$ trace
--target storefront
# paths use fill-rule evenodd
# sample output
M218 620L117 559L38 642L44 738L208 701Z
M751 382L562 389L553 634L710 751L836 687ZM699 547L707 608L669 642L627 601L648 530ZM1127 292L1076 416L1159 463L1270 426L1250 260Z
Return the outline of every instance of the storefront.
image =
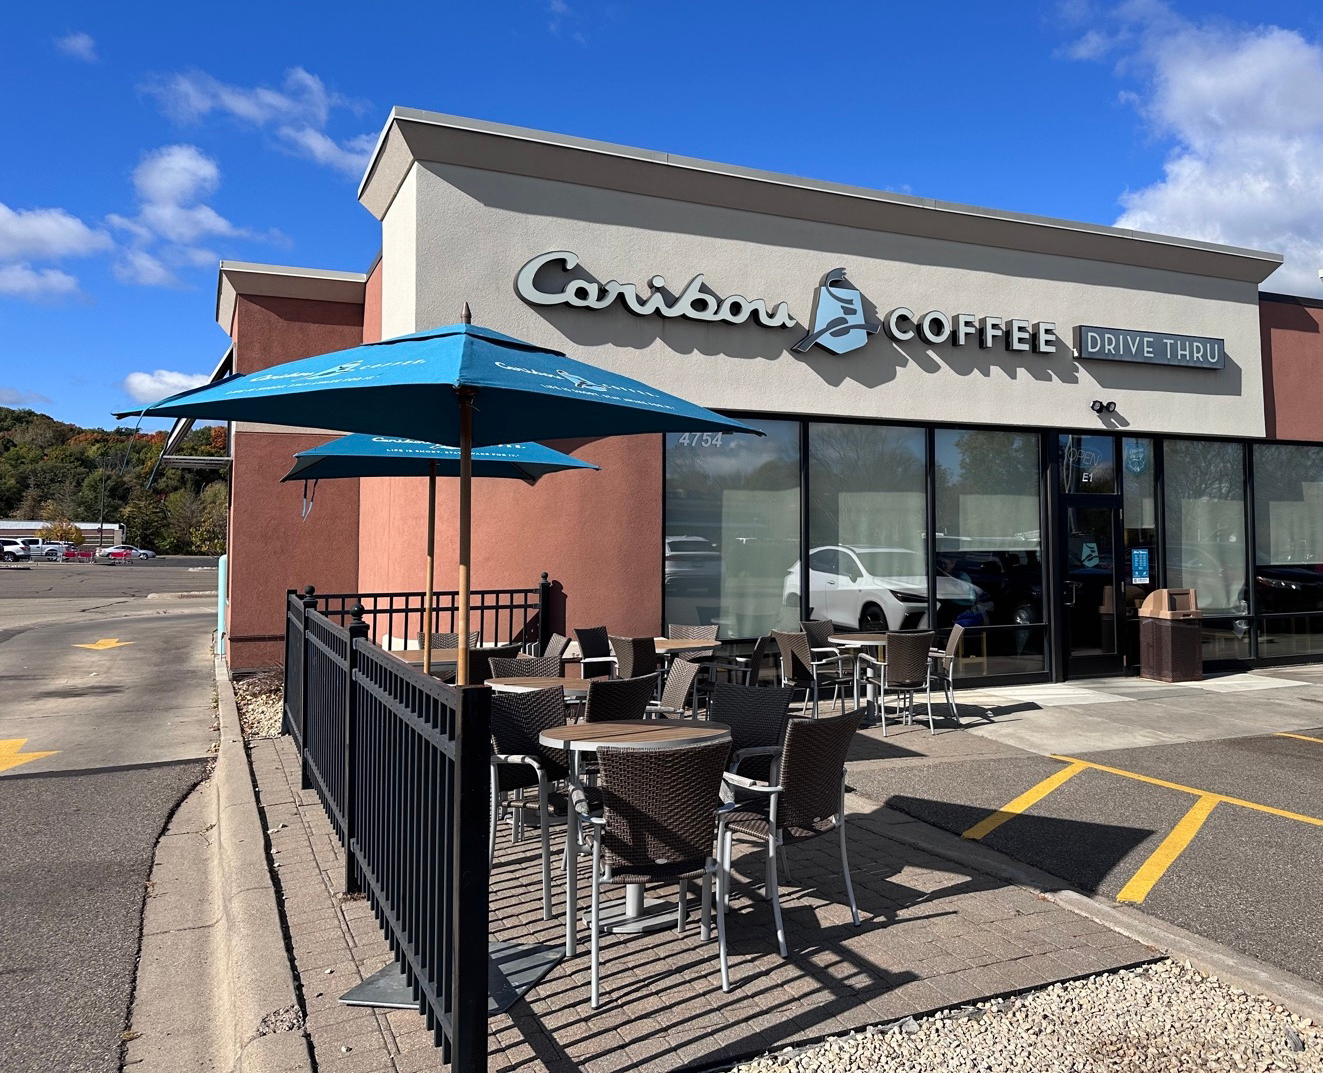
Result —
M569 627L605 623L616 633L655 632L675 623L716 623L728 640L748 640L813 614L846 629L966 628L960 671L968 679L1055 678L1122 672L1135 666L1134 606L1154 587L1195 587L1205 614L1207 664L1323 657L1323 450L1311 414L1281 410L1273 390L1320 356L1317 309L1288 298L1262 316L1258 286L1281 262L1270 254L838 186L434 114L396 110L388 121L359 198L382 221L382 256L363 283L363 338L383 338L453 321L466 301L478 322L652 384L756 424L766 437L683 435L568 444L603 472L550 479L532 490L491 489L478 500L476 584L508 584L537 568L564 582ZM422 494L403 480L359 482L354 567L361 592L419 587L419 564L400 550L422 523ZM1303 349L1274 364L1267 349L1282 332Z

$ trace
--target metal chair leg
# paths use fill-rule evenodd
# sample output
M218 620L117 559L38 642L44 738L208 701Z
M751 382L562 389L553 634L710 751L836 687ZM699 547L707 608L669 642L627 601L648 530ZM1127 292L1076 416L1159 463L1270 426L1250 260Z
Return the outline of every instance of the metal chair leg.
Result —
M716 867L714 859L708 858L705 864L705 869L701 893L701 906L700 939L705 942L711 939L711 925L713 882L713 874Z
M678 884L679 888L677 902L677 934L683 934L686 926L688 913L688 880L680 880Z
M493 766L491 774L490 808L489 847L489 872L494 866L494 857L496 836L500 812L500 797L497 770Z
M843 778L840 801L840 810L837 817L842 871L844 878L854 925L858 927L861 922L855 898L848 864L845 833L845 786Z
M590 1004L595 1010L599 1005L599 980L600 972L599 965L600 943L600 840L594 839L592 859L592 886L590 924L591 928L590 949L590 973L591 987Z
M788 859L783 843L778 848L780 869L787 881L793 881L790 869L789 870Z
M788 953L779 899L779 891L777 881L776 856L776 844L774 835L769 838L768 847L769 875L769 883L780 955L784 958L788 958Z
M723 888L722 900L723 909L728 907L729 903L730 874L733 854L733 833L727 829L724 835L724 869L726 878Z
M544 772L538 769L538 811L541 843L543 898L543 920L552 920L552 874L551 863L550 818L547 803L549 789Z
M717 906L717 926L719 949L719 960L723 993L730 991L730 983L726 935L725 909L726 903L726 889L729 885L729 870L718 861L716 898Z
M927 702L928 718L930 729L930 735L935 735L935 729L933 717L931 684L931 674L929 674L926 685L927 689Z

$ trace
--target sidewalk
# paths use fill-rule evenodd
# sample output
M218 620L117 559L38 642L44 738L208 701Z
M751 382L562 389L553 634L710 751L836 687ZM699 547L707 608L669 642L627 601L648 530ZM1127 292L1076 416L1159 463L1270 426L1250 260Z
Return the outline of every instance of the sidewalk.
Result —
M782 882L789 960L778 957L770 907L751 883L761 876L761 857L738 858L729 925L732 992L720 991L716 944L699 942L696 915L684 936L669 930L602 941L603 1006L589 1009L587 953L564 962L508 1014L491 1019L491 1069L658 1071L714 1065L861 1027L1149 960L1153 950L1019 887L888 838L888 827L910 821L852 793L848 829L851 871L864 924L851 926L834 847L825 839L790 849L793 882ZM340 897L341 849L313 792L298 790L298 763L289 738L252 740L251 755L318 1069L326 1073L408 1073L445 1068L419 1014L339 1006L337 997L391 960L367 902ZM491 935L496 940L563 942L563 919L541 921L536 839L513 847L503 833L493 878Z

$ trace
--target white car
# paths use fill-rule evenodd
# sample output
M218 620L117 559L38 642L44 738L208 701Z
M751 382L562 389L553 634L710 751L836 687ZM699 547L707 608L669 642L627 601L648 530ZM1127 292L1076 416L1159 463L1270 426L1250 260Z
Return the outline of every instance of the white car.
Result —
M878 631L928 628L927 564L922 553L904 548L832 545L812 549L808 560L811 614L845 628ZM986 624L993 600L974 584L939 572L936 579L936 597L943 616L966 625ZM797 560L788 571L783 587L783 602L788 606L800 606L800 565Z
M147 559L156 557L156 552L125 544L97 549L96 556L102 558L114 558L118 559L127 558Z
M0 538L0 561L11 563L19 561L31 561L31 553L28 545L17 539L9 538Z

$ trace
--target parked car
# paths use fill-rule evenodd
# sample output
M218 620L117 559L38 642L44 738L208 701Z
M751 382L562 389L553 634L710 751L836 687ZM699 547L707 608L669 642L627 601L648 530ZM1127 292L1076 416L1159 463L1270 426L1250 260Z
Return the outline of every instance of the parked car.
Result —
M38 538L20 538L29 548L30 553L33 559L44 559L50 561L58 560L66 547L66 542L56 541L44 541Z
M690 535L667 536L664 541L664 588L672 595L715 595L719 590L721 574L721 554L713 543L702 536Z
M814 617L829 619L838 626L872 631L927 628L928 608L927 566L923 555L911 549L836 545L811 549L809 559L810 601ZM940 571L935 579L940 629L957 623L971 626L987 624L993 602L978 586ZM790 567L783 585L783 604L798 608L800 604L800 566L798 560Z
M114 559L124 559L128 558L145 559L156 558L156 552L130 545L124 544L99 549L96 553L98 557L104 557Z
M0 561L11 563L19 561L31 561L31 555L29 547L19 539L9 538L0 538Z

